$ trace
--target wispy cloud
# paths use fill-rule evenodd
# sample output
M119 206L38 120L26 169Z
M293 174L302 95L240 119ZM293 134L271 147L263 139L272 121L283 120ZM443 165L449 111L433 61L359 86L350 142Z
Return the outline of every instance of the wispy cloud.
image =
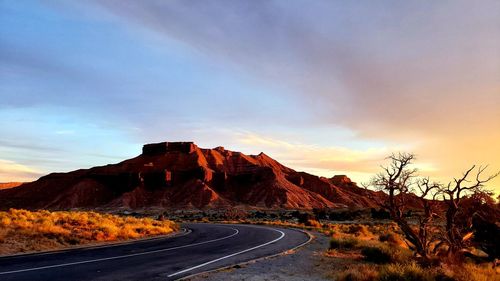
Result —
M36 179L43 175L40 171L18 163L12 161L0 159L0 182L21 181L31 181Z
M384 159L391 150L386 147L375 147L362 150L350 149L344 147L330 146L318 146L299 143L291 143L251 133L239 133L236 137L237 141L255 149L259 149L269 154L283 163L295 169L316 173L322 176L326 176L330 177L336 174L355 171L364 175L365 178L377 171L378 164Z

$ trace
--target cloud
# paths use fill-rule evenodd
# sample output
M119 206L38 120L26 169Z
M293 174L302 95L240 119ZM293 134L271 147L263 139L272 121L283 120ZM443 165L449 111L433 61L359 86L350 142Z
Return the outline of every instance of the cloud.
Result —
M0 159L0 182L23 181L31 181L36 179L43 175L40 171L18 163L12 161Z
M344 146L313 145L301 143L292 143L252 133L237 133L235 139L242 144L247 145L249 149L264 151L285 165L295 169L322 176L330 177L337 174L345 174L358 182L367 182L375 174L381 171L380 165L387 165L386 157L393 153L402 152L411 152L416 154L416 160L413 166L418 169L421 176L429 176L434 180L446 183L461 175L464 171L474 164L481 165L492 164L485 174L493 174L500 169L499 163L495 162L500 156L500 150L496 142L486 139L482 142L478 142L475 138L466 136L452 144L442 140L423 145L417 144L410 146L405 145L375 146L364 149L351 149ZM500 193L500 182L497 177L486 187ZM500 135L496 134L490 138L500 139ZM462 148L470 146L469 150Z
M301 105L301 115L314 114L314 123L342 125L354 131L362 138L406 141L425 135L431 137L450 134L466 126L478 131L500 126L500 113L496 108L500 103L499 87L500 67L498 60L500 45L500 2L484 0L473 3L466 1L442 2L408 1L404 3L341 2L321 1L310 2L258 1L129 1L107 0L74 4L73 10L91 10L94 14L93 20L100 18L126 28L138 38L152 37L157 49L171 49L174 41L231 72L244 73L264 86L279 85L283 90L272 93L282 98L298 100ZM250 114L238 101L245 97L239 95L237 99L223 99L231 106L215 111L202 111L206 115L213 115L214 119L241 119L231 109ZM200 103L215 105L212 100L203 98ZM287 104L283 103L278 106L284 113L296 109L282 109ZM130 110L127 102L119 101L120 105ZM158 109L149 103L148 107L157 113ZM71 8L70 4L63 2L60 6ZM159 98L158 103L165 107L163 99ZM54 0L50 7L57 7ZM128 118L122 112L118 112L124 118ZM187 105L179 104L184 110Z
M355 171L359 173L372 174L377 171L378 163L386 157L390 150L386 147L375 147L362 150L350 149L344 147L332 146L318 146L299 143L291 143L263 136L253 133L238 133L235 137L237 141L254 149L260 150L265 152L279 161L295 169L313 172L319 172L319 175L331 177L341 171Z
M342 124L357 131L361 136L392 139L401 136L407 138L427 132L438 134L451 132L461 125L476 124L478 116L485 122L484 127L500 125L500 116L496 107L500 102L498 91L500 68L498 61L500 22L500 4L496 1L481 1L473 3L467 1L445 2L407 2L396 5L365 2L308 2L254 1L250 2L232 1L209 2L201 1L97 1L98 5L126 24L153 32L160 36L177 40L215 60L222 61L268 82L288 85L291 92L304 101L304 110L316 110L318 122Z
M359 139L378 140L404 144L419 144L411 147L430 174L446 179L458 174L472 162L489 163L499 167L500 151L496 129L500 127L500 53L500 1L482 0L473 2L467 1L439 2L431 1L380 2L300 1L220 1L216 2L196 1L94 1L95 5L135 32L152 33L161 38L177 41L231 70L242 72L265 84L282 85L286 90L279 93L285 99L298 99L302 106L301 114L308 111L313 115L311 126L326 125L343 126L353 131ZM344 162L341 150L330 150L335 159L300 160L304 167L331 167ZM265 139L259 141L247 139L248 143L270 147L288 146L282 143L274 144ZM367 167L352 165L345 160L344 169L368 171ZM323 155L305 147L299 147L314 155Z

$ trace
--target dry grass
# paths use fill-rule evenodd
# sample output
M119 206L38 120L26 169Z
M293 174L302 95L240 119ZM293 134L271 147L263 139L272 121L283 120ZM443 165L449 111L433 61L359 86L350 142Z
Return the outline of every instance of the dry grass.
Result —
M451 266L445 270L448 276L452 276L455 280L464 281L500 281L500 268L494 268L489 264L478 265L476 264L464 264L459 266Z
M346 250L350 250L355 249L359 242L357 239L351 238L341 238L339 239L335 238L331 238L330 242L330 246L329 249L333 249Z
M361 253L364 257L366 261L380 264L391 263L406 263L412 259L412 253L408 249L402 248L396 245L383 245L379 246L366 246L361 249Z
M11 209L7 212L0 212L0 254L10 254L63 248L73 245L85 244L95 242L124 240L168 234L178 229L177 225L169 220L161 221L145 218L121 217L109 214L101 214L94 212L51 212L43 210L34 212L23 210Z
M433 270L428 270L424 269L415 263L411 263L407 264L390 264L381 268L379 275L378 280L383 281L396 281L400 280L413 281L432 281L438 279L438 274Z
M345 270L337 276L337 280L340 281L374 281L378 280L379 276L379 272L378 268L371 265L367 265L363 264L363 265L352 266Z
M443 267L436 267L424 268L414 262L404 263L394 263L385 265L367 264L352 262L352 264L336 274L336 280L341 281L439 281L500 281L500 276L499 272L489 266L482 265L466 264L461 266Z
M353 224L324 224L322 232L331 237L330 246L325 254L334 264L332 274L340 281L427 281L433 280L450 281L500 281L500 268L496 269L492 267L491 263L477 264L470 263L456 264L444 264L440 266L423 267L416 262L396 225L392 224L375 224L371 225ZM345 263L346 267L342 268Z

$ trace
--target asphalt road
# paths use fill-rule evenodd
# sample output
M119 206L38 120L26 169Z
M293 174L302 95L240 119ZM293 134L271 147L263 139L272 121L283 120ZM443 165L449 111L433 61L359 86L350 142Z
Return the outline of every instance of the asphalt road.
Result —
M60 280L107 280L174 280L200 272L235 264L253 259L279 253L308 241L308 236L297 230L250 225L187 224L182 226L189 230L181 236L134 242L127 244L102 247L77 249L60 252L0 258L0 280L4 281L15 280L49 280L53 281Z

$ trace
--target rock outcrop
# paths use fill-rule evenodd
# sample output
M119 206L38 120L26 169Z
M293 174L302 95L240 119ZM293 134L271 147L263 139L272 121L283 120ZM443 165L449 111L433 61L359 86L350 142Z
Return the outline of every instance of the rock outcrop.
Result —
M285 167L265 154L251 155L226 150L222 147L211 149L201 149L191 142L165 142L144 145L142 154L134 158L115 164L63 173L55 173L42 177L36 181L23 184L17 187L0 191L0 209L6 209L11 207L32 209L39 208L57 209L108 207L143 208L151 207L178 208L218 208L239 205L266 208L300 208L304 209L346 207L370 207L375 206L366 193L370 191L359 188L345 176L336 176L330 179L319 177Z

